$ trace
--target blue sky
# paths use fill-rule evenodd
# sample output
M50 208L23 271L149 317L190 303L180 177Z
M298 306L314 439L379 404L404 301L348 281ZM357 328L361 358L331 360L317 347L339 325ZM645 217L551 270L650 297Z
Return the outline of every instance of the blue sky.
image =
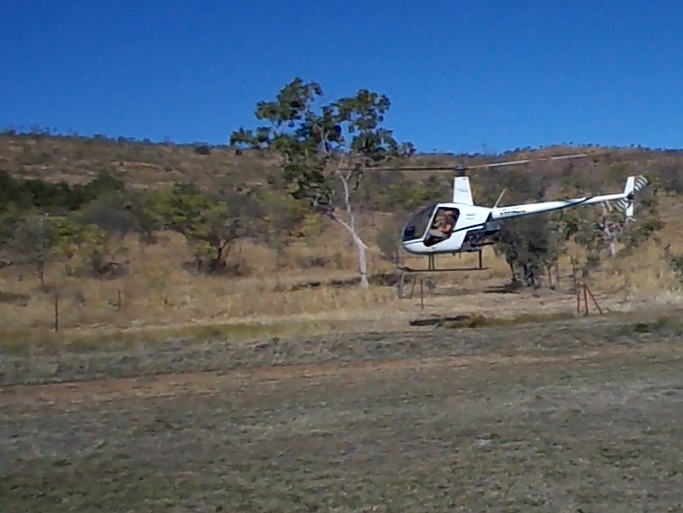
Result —
M683 140L683 2L672 0L580 0L572 1L546 0L395 0L283 0L235 1L89 0L0 0L0 128L39 125L60 131L186 142L201 141L224 145L232 129L254 126L253 108L258 100L271 100L282 86L296 76L319 82L331 100L365 87L388 95L393 105L385 123L401 141L412 141L420 151L493 152L563 143L682 148Z

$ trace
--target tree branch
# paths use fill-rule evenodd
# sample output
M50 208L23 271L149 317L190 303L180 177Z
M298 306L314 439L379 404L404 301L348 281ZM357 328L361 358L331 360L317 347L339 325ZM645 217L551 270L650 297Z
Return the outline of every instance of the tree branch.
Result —
M351 235L356 243L363 247L365 249L367 249L367 246L357 234L354 228L350 224L346 222L341 218L332 210L328 215L332 219L340 223Z

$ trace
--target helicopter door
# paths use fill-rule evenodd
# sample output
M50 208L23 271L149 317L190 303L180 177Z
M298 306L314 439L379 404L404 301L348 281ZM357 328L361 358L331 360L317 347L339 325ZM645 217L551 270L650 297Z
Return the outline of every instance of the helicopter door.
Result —
M402 242L418 241L422 241L434 216L434 212L436 209L436 203L423 208L418 212L412 216L404 227L402 233Z
M430 246L446 240L452 235L458 220L460 212L457 208L445 206L447 207L441 207L436 210L431 222L430 228L425 236L424 242L425 246Z

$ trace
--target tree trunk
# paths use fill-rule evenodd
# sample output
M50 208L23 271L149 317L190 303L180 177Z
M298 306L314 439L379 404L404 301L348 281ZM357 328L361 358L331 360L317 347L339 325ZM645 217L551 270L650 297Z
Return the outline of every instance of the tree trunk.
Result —
M609 211L605 203L603 203L602 206L601 229L603 233L604 239L607 245L607 253L610 258L615 256L616 252L615 244L615 240L616 236L612 231L609 222Z
M362 240L358 236L354 236L354 244L356 247L357 252L361 286L364 290L369 288L369 283L367 273L367 266L366 247Z
M209 264L209 271L212 273L216 272L221 265L224 260L226 256L224 252L227 243L222 243L219 241L213 244L216 253L215 257L211 258Z
M369 288L369 283L367 273L367 261L366 250L367 246L356 232L355 227L346 222L334 213L332 213L331 217L342 225L350 235L354 244L357 253L361 286L364 290Z
M348 218L348 223L341 219L336 213L332 212L332 218L339 222L350 234L357 252L361 286L364 290L369 288L369 283L367 273L367 262L366 251L367 247L358 234L356 230L356 224L355 217L352 210L350 199L349 179L352 175L344 176L337 167L336 174L343 186L344 192L344 205Z

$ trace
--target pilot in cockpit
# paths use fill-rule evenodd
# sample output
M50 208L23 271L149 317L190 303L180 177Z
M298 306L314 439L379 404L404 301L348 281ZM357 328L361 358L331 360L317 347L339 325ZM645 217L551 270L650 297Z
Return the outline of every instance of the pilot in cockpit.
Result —
M447 209L439 211L435 217L434 223L429 231L429 236L442 239L449 237L455 226L455 220L454 211Z

